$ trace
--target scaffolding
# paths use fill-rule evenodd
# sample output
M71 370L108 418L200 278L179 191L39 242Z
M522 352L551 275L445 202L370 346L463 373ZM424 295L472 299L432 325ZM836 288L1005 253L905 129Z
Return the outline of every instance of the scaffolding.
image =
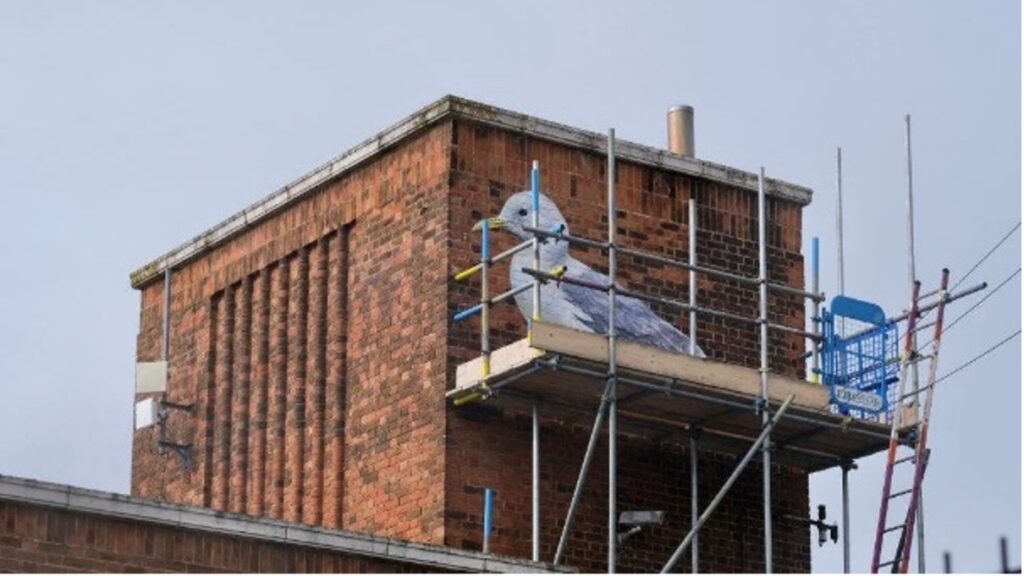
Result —
M844 554L848 571L848 474L857 458L915 440L905 432L918 424L916 418L906 417L894 424L889 413L902 402L889 399L876 409L842 410L820 378L837 364L836 346L823 347L822 318L835 319L820 310L826 296L819 291L819 254L817 237L812 242L811 287L809 291L770 281L768 270L765 170L759 170L757 195L758 275L751 277L699 264L697 256L697 203L691 198L688 205L688 260L682 261L620 245L617 238L615 130L609 130L607 141L607 236L603 241L570 234L563 228L540 228L540 165L534 160L530 176L532 224L523 228L533 237L491 257L490 220L481 220L480 262L454 275L457 282L481 273L479 302L454 314L454 322L480 315L480 358L458 366L456 388L448 393L455 406L492 398L526 404L532 419L531 485L531 556L540 562L539 419L542 405L556 413L578 413L590 393L586 386L553 386L541 376L546 371L559 371L560 379L597 380L604 384L553 562L563 562L584 486L605 421L608 428L608 573L615 572L618 543L617 492L617 443L622 415L636 429L653 428L688 431L690 452L691 529L661 569L667 573L691 550L691 572L699 572L698 532L745 468L759 453L763 470L764 570L772 573L771 467L773 459L811 471L838 466L842 467ZM618 339L616 316L619 296L673 307L687 314L689 322L689 356ZM607 294L607 333L591 334L543 322L541 286L550 282L573 285ZM742 322L758 330L759 367L755 370L694 357L699 316ZM690 284L686 300L651 295L623 288L615 283L619 255L687 271ZM575 277L563 267L542 271L541 247L549 241L594 248L607 253L608 281L602 283ZM527 339L492 352L490 345L490 308L529 290L532 303ZM698 273L758 289L758 315L752 318L698 304ZM811 343L809 383L770 372L768 335L774 331L799 336ZM697 454L701 442L713 449L745 454L702 513L698 515ZM769 321L769 296L773 293L799 297L813 304L812 332ZM984 283L955 294L935 290L936 301L893 318L880 318L864 332L843 335L862 343L879 336L888 347L889 327L985 288ZM525 250L532 250L532 266L521 270L533 280L492 297L487 275L493 266ZM870 367L890 384L886 347L881 366ZM620 411L620 403L625 402L663 417ZM732 434L714 427L728 420ZM910 321L908 343L917 327ZM651 405L652 397L663 408L661 413ZM822 353L832 351L822 368ZM632 393L619 399L624 389Z

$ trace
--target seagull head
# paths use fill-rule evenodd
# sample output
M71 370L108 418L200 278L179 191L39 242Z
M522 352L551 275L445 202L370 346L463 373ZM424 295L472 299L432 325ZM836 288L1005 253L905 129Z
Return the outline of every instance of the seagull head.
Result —
M503 229L523 240L531 239L533 235L524 228L533 224L533 214L532 195L530 191L522 191L511 196L504 205L498 216L487 219L489 226L492 230ZM540 194L539 198L538 227L543 230L568 234L568 228L565 219L553 201L544 194ZM483 223L479 223L474 226L475 231L481 227Z

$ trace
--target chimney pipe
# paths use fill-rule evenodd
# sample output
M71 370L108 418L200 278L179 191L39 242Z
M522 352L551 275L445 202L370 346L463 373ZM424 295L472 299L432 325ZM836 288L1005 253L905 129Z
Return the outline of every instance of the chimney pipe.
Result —
M694 129L694 107L687 105L677 105L670 108L667 113L668 135L668 148L671 153L684 157L693 158L695 154Z

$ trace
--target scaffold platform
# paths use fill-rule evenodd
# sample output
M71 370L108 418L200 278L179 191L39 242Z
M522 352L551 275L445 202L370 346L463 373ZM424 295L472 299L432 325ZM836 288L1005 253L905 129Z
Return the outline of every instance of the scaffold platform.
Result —
M700 428L702 449L737 455L747 450L763 428L762 419L756 408L762 391L759 370L697 357L622 340L617 345L618 404L621 434L647 438L662 438ZM586 424L598 406L607 376L608 341L605 336L533 320L529 337L492 351L490 359L490 375L483 381L480 357L457 366L455 388L448 392L449 399L488 397L487 403L511 412L529 415L533 405L538 403L546 416ZM770 377L769 398L773 411L790 395L795 396L791 407L774 431L773 451L778 463L813 473L887 449L891 427L886 422L849 418L834 412L827 386L773 373Z

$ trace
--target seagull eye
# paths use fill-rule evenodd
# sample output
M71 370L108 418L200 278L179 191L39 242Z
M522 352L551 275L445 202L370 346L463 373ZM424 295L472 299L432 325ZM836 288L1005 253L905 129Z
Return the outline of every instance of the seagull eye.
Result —
M528 214L528 210L524 208L525 209L521 209L518 211L518 215L522 217L526 216Z

